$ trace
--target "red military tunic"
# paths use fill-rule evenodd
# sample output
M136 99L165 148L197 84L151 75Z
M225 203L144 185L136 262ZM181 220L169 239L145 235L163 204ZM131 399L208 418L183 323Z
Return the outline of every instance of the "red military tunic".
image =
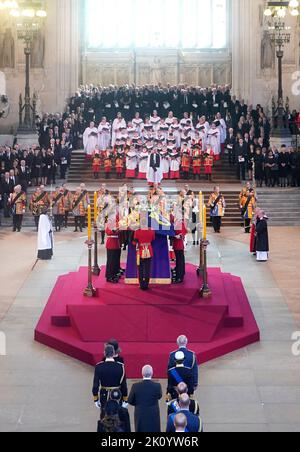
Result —
M106 229L107 240L106 243L106 249L109 250L118 250L121 248L120 239L118 231L112 230L108 227Z
M134 241L139 243L139 254L141 259L153 258L153 250L152 243L155 239L155 231L151 230L139 230L135 232L134 237Z
M187 230L185 225L183 222L182 227L180 230L176 230L175 233L176 235L173 240L173 247L174 251L184 251L185 247L184 244L185 236L186 236L188 231Z

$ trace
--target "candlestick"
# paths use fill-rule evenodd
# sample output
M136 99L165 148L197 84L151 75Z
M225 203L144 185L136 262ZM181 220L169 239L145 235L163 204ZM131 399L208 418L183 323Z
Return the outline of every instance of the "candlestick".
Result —
M86 288L84 291L84 296L88 298L92 298L96 296L98 291L94 288L92 280L92 248L94 244L95 243L91 240L87 240L86 244L88 248L88 283Z
M200 191L199 196L199 212L200 218L199 218L201 226L203 223L203 195L202 191Z
M98 215L98 210L97 206L98 200L98 194L96 191L94 194L94 224L96 224Z
M205 205L203 208L203 241L206 241L207 239L207 210Z
M89 204L88 209L88 241L91 241L92 237L92 216L91 207Z
M204 266L203 273L203 285L201 289L200 290L200 297L205 299L210 298L211 298L212 294L212 292L209 286L208 281L207 261L207 250L209 243L206 239L204 242L203 240L203 257L204 263L203 261Z

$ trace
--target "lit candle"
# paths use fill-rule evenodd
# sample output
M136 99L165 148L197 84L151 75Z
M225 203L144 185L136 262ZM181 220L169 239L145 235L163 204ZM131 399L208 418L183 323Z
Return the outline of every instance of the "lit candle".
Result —
M88 209L88 240L90 241L92 238L92 214L91 207L89 204Z
M98 195L96 191L94 194L94 224L96 224L97 220L98 208L97 210Z
M206 241L207 239L207 210L205 205L203 208L203 240Z
M199 196L199 208L200 218L199 218L201 226L203 223L203 195L202 191L200 191Z

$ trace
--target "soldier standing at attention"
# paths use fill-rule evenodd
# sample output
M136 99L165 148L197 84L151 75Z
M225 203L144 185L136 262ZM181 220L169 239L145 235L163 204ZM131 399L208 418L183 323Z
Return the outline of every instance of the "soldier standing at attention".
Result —
M64 189L63 187L59 188L57 187L51 198L51 202L52 210L54 218L55 228L56 232L61 231L61 228L63 224L65 212L64 199Z
M151 266L153 255L152 241L153 243L156 237L155 235L155 231L148 228L148 211L144 212L141 212L141 217L140 222L141 228L134 233L134 241L137 245L137 259L139 270L139 276L140 286L141 290L146 291L149 289L150 278L151 272Z
M214 189L214 191L211 195L208 202L207 207L210 208L210 214L215 233L221 233L222 219L224 217L226 205L225 200L223 196L220 192L220 187L216 186Z
M67 189L65 183L62 187L64 191L64 207L65 211L64 218L64 225L67 230L68 224L68 220L69 214L72 210L73 197L71 191Z
M20 232L22 227L23 216L25 212L26 206L26 195L22 190L21 186L19 185L15 187L14 191L10 196L8 202L8 204L12 210L13 218L13 232Z
M50 200L48 194L45 190L45 189L44 185L41 185L41 186L37 188L35 192L32 196L30 202L30 211L31 211L34 218L36 228L38 231L39 220L40 216L43 212L49 208L50 204Z
M188 390L188 395L193 397L194 391L194 384L193 371L191 368L184 366L185 356L182 351L178 351L175 355L175 366L168 370L168 376L167 399L168 402L177 398L178 396L177 388L180 383L186 383Z
M75 231L73 232L78 232L79 228L81 233L82 232L85 225L85 220L88 207L88 203L87 203L85 191L82 191L81 187L78 187L75 194L73 198L72 208L75 219Z
M113 345L107 345L105 349L105 360L96 365L92 392L94 398L94 402L97 408L101 409L102 417L104 414L106 405L110 398L112 392L116 390L120 390L122 395L122 401L123 405L127 403L128 397L128 392L125 368L124 364L114 360L115 351Z
M241 213L244 220L245 233L250 235L251 229L251 223L253 218L256 205L256 200L255 193L253 189L250 189L247 193L241 200Z

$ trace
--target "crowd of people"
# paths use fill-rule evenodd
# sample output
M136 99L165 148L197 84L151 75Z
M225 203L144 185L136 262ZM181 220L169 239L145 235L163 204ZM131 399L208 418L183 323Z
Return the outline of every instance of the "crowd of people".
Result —
M153 381L154 371L151 365L144 366L142 370L142 381L134 384L129 393L126 376L126 364L120 355L121 351L118 342L114 339L105 344L104 359L96 366L92 391L96 408L100 410L100 419L98 426L98 433L131 433L131 424L128 409L129 405L133 406L135 411L134 417L135 433L160 433L162 429L159 403L163 396L162 388L160 384ZM198 364L196 354L188 349L188 340L186 336L180 336L177 341L178 349L170 354L166 375L168 379L167 390L165 397L168 417L166 433L196 433L203 432L203 424L200 414L200 408L198 403L195 399L195 393L198 387Z

